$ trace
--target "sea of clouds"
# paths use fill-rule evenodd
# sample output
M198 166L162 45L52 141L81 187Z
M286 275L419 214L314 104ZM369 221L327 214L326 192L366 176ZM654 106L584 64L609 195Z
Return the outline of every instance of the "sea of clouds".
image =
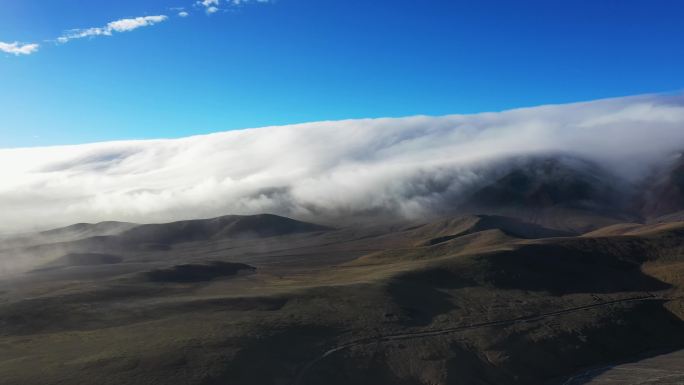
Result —
M518 156L568 154L592 161L628 180L636 180L647 174L653 165L666 160L684 148L684 97L680 95L651 95L590 102L519 109L496 113L435 117L421 116L393 119L371 119L323 122L232 131L178 139L110 142L56 147L0 149L0 232L12 233L76 223L115 220L147 223L233 214L273 213L327 223L375 216L418 218L439 212L442 206L484 178L508 159Z

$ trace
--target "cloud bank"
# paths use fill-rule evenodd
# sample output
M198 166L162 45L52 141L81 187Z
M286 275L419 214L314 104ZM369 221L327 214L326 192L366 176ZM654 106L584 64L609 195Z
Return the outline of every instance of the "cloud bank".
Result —
M320 221L386 213L406 218L417 218L433 213L471 185L478 183L488 166L516 156L556 154L569 154L593 161L623 177L634 180L647 172L649 166L684 148L684 96L642 96L565 105L546 106L495 113L434 117L420 116L396 119L373 119L323 122L235 131L170 140L126 141L70 146L0 150L0 210L3 214L0 231L13 232L80 222L115 220L150 222L216 216L226 214L249 214L267 212Z
M0 51L18 56L21 55L29 55L38 51L39 47L39 44L32 43L30 44L22 44L18 42L8 43L0 42Z

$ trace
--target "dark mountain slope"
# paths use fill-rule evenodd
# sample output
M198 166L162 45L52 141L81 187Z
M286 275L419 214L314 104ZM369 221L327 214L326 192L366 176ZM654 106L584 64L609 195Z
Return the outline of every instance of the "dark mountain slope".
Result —
M468 216L442 220L428 223L412 229L411 231L407 232L407 236L413 237L419 239L418 245L432 245L444 242L462 236L488 230L498 230L509 236L527 239L559 237L572 235L572 233L558 230L550 229L534 224L525 222L517 219L494 215L472 215Z
M684 157L680 154L672 162L663 169L655 173L653 177L647 179L643 184L644 193L640 203L641 214L647 219L653 221L667 221L684 218Z
M115 255L125 257L131 253L144 253L149 252L166 253L175 245L190 242L206 242L199 246L199 250L210 250L213 243L223 240L244 240L329 231L329 227L303 222L280 216L264 214L251 216L226 216L215 218L183 221L159 224L137 225L117 235L101 235L69 241L60 241L35 244L5 244L6 248L0 250L0 270L5 272L28 271L38 268L51 267L64 256L73 255ZM198 253L191 253L184 257L189 258ZM59 263L65 267L71 263ZM54 232L61 233L62 229Z
M89 223L80 223L60 228L40 232L32 234L22 234L14 236L10 236L0 240L0 249L6 249L18 247L24 247L41 244L63 242L69 242L99 236L111 236L120 234L139 225L137 224L125 222L107 221L93 224Z
M64 239L65 238L80 239L88 237L97 236L117 235L138 225L138 224L126 222L106 221L93 224L87 223L80 223L65 227L41 232L37 235L48 238Z
M459 210L466 212L496 214L513 217L552 228L575 232L583 232L615 223L626 222L636 217L635 213L630 210L628 204L632 191L627 184L595 164L575 158L565 157L554 157L550 158L536 158L516 162L501 176L472 192L459 206Z
M187 242L203 241L242 237L249 238L256 238L278 236L309 232L326 231L331 228L274 215L262 214L263 215L243 216L232 215L208 219L191 220L160 224L151 224L138 226L121 234L117 238L118 242L133 244L145 243L166 245Z

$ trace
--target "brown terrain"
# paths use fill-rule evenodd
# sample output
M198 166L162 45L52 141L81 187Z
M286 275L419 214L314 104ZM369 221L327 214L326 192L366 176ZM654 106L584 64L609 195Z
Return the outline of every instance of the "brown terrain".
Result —
M264 384L268 385L363 384L681 384L684 340L684 223L669 215L679 211L676 180L665 176L641 203L639 213L618 210L610 188L581 175L569 174L550 163L533 176L513 170L460 204L462 209L487 213L453 215L428 221L354 225L327 223L323 226L273 215L235 216L149 225L111 222L6 238L0 242L0 260L5 274L0 282L0 382L4 384L198 384Z

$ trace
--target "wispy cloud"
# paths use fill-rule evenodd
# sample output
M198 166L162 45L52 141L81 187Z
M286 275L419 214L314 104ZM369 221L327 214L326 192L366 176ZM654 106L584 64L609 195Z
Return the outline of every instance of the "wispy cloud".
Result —
M84 29L76 29L68 31L57 39L58 42L65 43L71 40L89 37L102 36L110 36L114 33L127 32L143 27L150 26L160 23L168 19L167 15L157 15L155 16L148 16L122 19L113 21L102 27L96 27Z
M19 56L20 55L29 55L38 51L39 47L39 44L32 43L30 44L22 44L18 42L8 43L0 42L0 51L11 54Z
M45 41L53 42L66 43L72 40L100 36L111 36L115 33L128 32L143 27L151 26L162 22L168 20L168 16L164 15L155 15L121 19L110 22L106 25L101 27L97 27L74 29L66 31L60 36L55 39ZM274 2L274 0L196 0L192 3L196 7L202 7L207 14L217 13L227 7L237 7L251 3L265 4ZM18 56L21 55L29 55L38 51L40 45L33 43L24 44L17 42L8 43L4 42L0 42L0 51ZM184 7L172 7L167 9L176 12L178 17L185 18L190 16L190 12L186 11Z
M225 0L229 3L233 5L241 5L251 3L270 3L274 1L272 0Z
M273 2L273 0L198 0L195 4L199 6L203 6L208 14L212 14L220 11L222 6L231 7L235 7L244 5L252 3L257 3L264 4Z

